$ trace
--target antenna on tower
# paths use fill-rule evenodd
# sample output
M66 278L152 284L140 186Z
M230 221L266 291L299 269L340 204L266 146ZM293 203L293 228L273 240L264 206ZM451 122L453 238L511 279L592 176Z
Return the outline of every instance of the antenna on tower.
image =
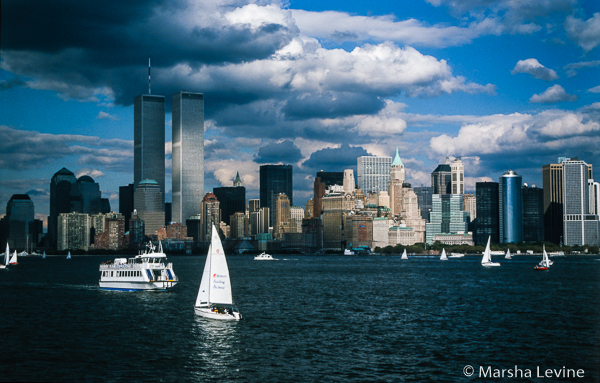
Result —
M151 62L149 57L148 75L148 88L149 86L148 94L151 94Z

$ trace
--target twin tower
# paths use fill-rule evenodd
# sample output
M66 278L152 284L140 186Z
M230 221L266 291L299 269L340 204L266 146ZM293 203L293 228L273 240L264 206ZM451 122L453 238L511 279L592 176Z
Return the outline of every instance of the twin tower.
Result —
M204 194L204 103L203 94L194 92L181 91L172 96L172 222L184 223L190 217L200 213L201 209L200 205ZM164 212L165 178L165 97L160 95L145 94L135 97L134 102L134 184L136 188L141 181L150 180L156 181L162 194L162 204Z

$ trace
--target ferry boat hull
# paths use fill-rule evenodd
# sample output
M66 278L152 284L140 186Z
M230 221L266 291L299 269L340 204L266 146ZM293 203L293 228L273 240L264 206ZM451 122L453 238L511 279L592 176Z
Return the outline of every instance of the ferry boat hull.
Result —
M164 291L173 287L177 284L177 281L161 281L159 282L99 282L100 289L106 290L129 291Z

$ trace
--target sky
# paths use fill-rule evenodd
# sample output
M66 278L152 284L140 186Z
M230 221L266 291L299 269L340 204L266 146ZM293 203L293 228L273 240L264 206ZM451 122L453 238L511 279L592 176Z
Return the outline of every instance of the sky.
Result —
M311 196L316 172L355 169L358 155L394 156L397 147L406 169L407 182L415 186L430 186L430 173L446 158L461 157L465 165L465 191L474 193L476 181L496 181L509 168L523 177L523 182L541 186L543 165L556 162L559 156L576 157L593 165L596 179L600 179L600 3L596 0L481 0L347 1L143 0L91 2L70 0L42 1L3 0L1 4L0 93L0 205L5 205L13 194L29 193L40 219L49 213L49 188L51 176L62 168L93 177L114 210L118 210L118 187L133 182L133 97L148 92L147 73L148 58L152 59L152 94L166 95L166 201L171 201L171 96L181 90L205 93L205 193L218 186L231 186L238 171L251 198L259 197L259 166L266 164L293 164L295 203L302 207Z

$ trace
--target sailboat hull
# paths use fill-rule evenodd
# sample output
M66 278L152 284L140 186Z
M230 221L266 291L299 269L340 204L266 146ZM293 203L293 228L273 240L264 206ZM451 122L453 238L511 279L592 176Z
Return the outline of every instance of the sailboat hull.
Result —
M195 307L195 314L206 318L220 320L241 320L241 314L235 310L231 313L222 313L214 311L208 307Z
M482 263L482 266L487 267L497 267L501 266L501 264L496 262L485 262L487 263Z

